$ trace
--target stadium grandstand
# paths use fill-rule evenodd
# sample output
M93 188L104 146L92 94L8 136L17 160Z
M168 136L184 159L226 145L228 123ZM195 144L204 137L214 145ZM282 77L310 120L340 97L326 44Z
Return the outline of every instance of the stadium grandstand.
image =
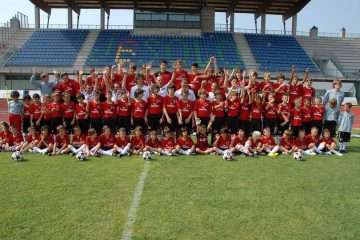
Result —
M310 0L270 0L238 1L206 0L190 1L178 0L170 1L154 0L118 1L102 0L98 1L76 0L30 0L35 6L35 27L30 26L26 16L19 13L1 27L0 72L0 89L14 89L33 90L33 86L29 85L28 80L34 67L39 72L64 71L74 74L81 68L86 72L95 67L99 72L104 66L110 66L119 62L130 62L138 65L151 64L155 71L158 67L160 60L165 59L171 63L180 58L188 69L194 61L204 68L210 56L216 56L220 67L228 68L256 69L260 76L265 72L271 72L273 79L280 72L289 78L293 65L300 74L306 70L310 72L319 96L331 87L331 81L336 78L344 79L343 89L354 104L359 97L360 61L360 38L347 34L345 29L339 34L332 36L323 36L315 26L307 32L297 31L297 13L305 7ZM80 25L73 25L72 12L81 15L81 9L100 9L99 25L85 29ZM60 28L40 21L40 8L50 16L52 8L68 8L68 23ZM109 23L112 9L132 9L134 13L133 26L109 26L106 22L106 15ZM234 13L254 14L254 31L241 32L234 28ZM283 16L284 31L272 32L266 29L266 17L268 13ZM225 26L215 26L215 12L225 12L227 21ZM288 18L292 20L290 32L285 31L285 22ZM256 28L258 20L262 21L260 30Z

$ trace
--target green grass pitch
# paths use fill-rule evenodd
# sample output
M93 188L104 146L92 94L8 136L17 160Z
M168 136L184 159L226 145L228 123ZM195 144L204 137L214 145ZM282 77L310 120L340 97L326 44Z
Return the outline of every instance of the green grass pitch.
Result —
M234 161L225 162L219 156L157 157L151 161L133 231L132 240L149 239L163 240L174 239L195 240L230 239L274 239L279 240L348 239L360 239L360 140L354 138L345 157L327 156L306 157L304 162L293 161L290 156L248 158L236 156ZM55 239L67 240L78 239L100 240L121 239L136 185L144 166L144 161L138 156L119 158L106 157L89 159L89 161L80 162L69 156L50 157L31 154L25 154L25 161L18 163L10 160L10 153L0 153L0 240Z

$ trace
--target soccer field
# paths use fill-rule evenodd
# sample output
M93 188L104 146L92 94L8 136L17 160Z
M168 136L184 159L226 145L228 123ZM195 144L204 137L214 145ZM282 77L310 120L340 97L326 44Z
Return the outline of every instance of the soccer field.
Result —
M145 162L138 156L120 158L93 158L84 162L80 162L68 156L50 157L30 154L26 154L23 162L18 163L11 161L9 153L0 153L0 240L49 239L122 239L124 230L130 232L132 239L262 239L360 239L360 140L354 139L345 157L327 156L307 157L304 162L293 161L290 156L249 158L237 156L233 162L225 162L219 156L157 157L150 162ZM137 189L139 208L134 203L134 193ZM144 188L139 187L139 179L144 181ZM135 219L128 219L129 209ZM144 173L144 167L147 163L148 171Z

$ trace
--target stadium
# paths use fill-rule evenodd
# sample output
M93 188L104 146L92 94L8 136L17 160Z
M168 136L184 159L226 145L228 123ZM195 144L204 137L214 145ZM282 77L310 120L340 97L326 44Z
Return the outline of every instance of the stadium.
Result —
M315 25L306 31L298 31L299 15L311 0L123 0L30 0L34 7L34 25L29 20L29 16L19 12L0 27L0 239L282 239L359 239L359 178L360 136L360 34L348 33L344 27L335 34L323 33ZM132 25L109 25L116 10L132 10ZM98 25L79 25L82 12L91 9L100 11ZM253 15L254 29L241 29L236 27L236 14ZM67 23L51 25L52 12L58 9L67 9ZM266 29L269 15L281 16L283 29L273 30ZM225 24L216 24L216 14L224 14ZM78 17L75 25L74 14Z

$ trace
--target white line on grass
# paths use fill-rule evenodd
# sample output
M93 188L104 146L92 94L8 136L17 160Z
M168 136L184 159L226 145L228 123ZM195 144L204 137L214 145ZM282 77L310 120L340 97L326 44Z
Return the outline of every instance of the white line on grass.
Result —
M137 210L139 207L140 202L144 187L145 180L149 171L150 162L149 161L145 161L144 165L144 169L142 173L140 175L134 192L133 199L130 206L129 210L126 224L122 234L121 240L131 240L132 238L133 228L134 222L135 224L137 214Z

